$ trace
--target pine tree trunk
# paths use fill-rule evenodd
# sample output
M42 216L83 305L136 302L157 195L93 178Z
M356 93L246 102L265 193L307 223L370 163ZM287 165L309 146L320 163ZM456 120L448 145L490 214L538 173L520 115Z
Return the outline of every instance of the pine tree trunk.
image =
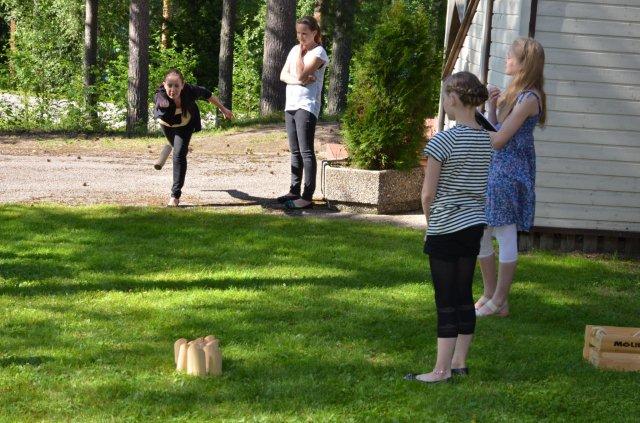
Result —
M93 126L97 121L97 94L95 90L97 57L97 35L98 13L98 0L85 0L85 28L84 51L84 59L83 63L84 77L85 103L88 115L87 116Z
M349 80L349 71L352 54L352 29L354 24L355 6L355 0L336 0L334 33L333 31L332 58L330 68L330 75L328 99L327 114L335 116L341 114L346 109L346 102Z
M163 0L163 16L161 36L161 44L162 48L169 48L169 23L171 19L171 0Z
M296 0L267 0L266 26L264 40L264 47L260 109L261 115L266 116L283 110L285 102L285 84L279 80L280 73L290 50L295 44Z
M17 28L17 24L15 19L11 18L9 21L9 47L11 52L16 52L16 47L15 36Z
M314 17L318 22L322 29L323 25L322 21L325 14L324 12L325 12L327 1L325 0L316 0L314 8Z
M220 100L227 108L232 109L232 87L234 40L236 9L236 0L223 0L223 10L221 24L219 59L219 80L218 84Z
M10 18L9 23L9 50L12 55L17 52L16 40L15 40L17 28L17 24L15 18ZM10 81L15 81L15 70L12 57L9 61L9 69Z
M130 9L129 32L129 65L127 132L131 134L137 131L146 132L148 120L148 93L149 71L149 26L150 16L148 0L131 0Z

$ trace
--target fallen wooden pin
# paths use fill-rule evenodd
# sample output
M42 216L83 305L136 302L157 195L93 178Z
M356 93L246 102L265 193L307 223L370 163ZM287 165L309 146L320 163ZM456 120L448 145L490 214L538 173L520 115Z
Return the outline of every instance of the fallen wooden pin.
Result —
M192 341L182 338L178 339L174 344L174 359L177 372L185 372L190 375L197 376L218 376L222 374L222 355L219 346L219 340L210 335L203 338L198 338Z
M587 325L585 329L585 340L582 357L598 368L622 371L640 371L640 328L631 328L607 326L601 326Z

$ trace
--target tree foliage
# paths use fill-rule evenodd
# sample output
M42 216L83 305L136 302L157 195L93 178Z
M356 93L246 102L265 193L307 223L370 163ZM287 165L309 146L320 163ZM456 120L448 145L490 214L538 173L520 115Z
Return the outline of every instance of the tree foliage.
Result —
M28 103L29 111L15 119L32 119L31 127L59 129L87 129L83 110L84 100L82 60L83 56L84 2L80 0L0 0L0 89L21 93L38 101ZM168 25L170 48L162 50L160 41L163 21L162 1L151 1L151 34L149 91L151 96L168 67L180 67L190 81L214 90L218 82L218 60L222 1L218 0L172 0L172 15ZM235 29L233 79L234 112L240 117L255 117L259 112L265 18L265 0L237 0L237 19ZM102 106L108 104L122 108L126 105L129 0L99 0L98 35L98 48L95 91ZM353 31L354 52L362 46L382 17L391 0L367 1L358 0ZM323 34L325 38L325 47L331 55L332 11L335 0L323 0ZM405 0L410 5L423 4L437 16L441 16L444 9L444 0ZM297 0L297 16L313 14L318 0ZM55 123L51 113L51 102L60 100L68 101L67 116L56 116ZM16 51L11 53L8 47L9 33L8 24L11 17L17 22ZM437 19L443 28L444 19ZM348 85L353 89L353 77ZM328 86L329 76L325 80Z

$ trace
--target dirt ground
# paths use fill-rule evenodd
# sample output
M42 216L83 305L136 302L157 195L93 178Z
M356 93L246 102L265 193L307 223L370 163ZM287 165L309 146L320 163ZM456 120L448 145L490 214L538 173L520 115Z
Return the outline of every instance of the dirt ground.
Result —
M0 137L0 185L3 189L2 202L49 202L74 205L83 204L164 205L169 198L172 175L171 159L160 172L152 167L165 141L160 137L138 139L114 138L86 138L15 136ZM266 201L287 191L289 179L288 143L283 129L277 124L262 127L233 130L218 134L196 134L192 140L188 157L188 171L182 201L187 205L234 205ZM322 160L326 141L339 142L337 124L327 124L318 127L317 147L318 158Z
M153 164L166 141L161 137L137 138L68 136L6 135L0 137L0 203L53 203L71 205L106 204L145 206L164 206L169 198L172 176L170 159L161 171L154 170ZM196 134L192 140L188 160L188 169L182 200L184 206L230 207L259 205L271 211L280 211L272 199L288 191L289 182L289 149L283 125L263 125L244 128L235 128L222 132ZM322 194L318 188L315 198L319 207L303 214L385 221L415 227L421 227L420 215L415 213L403 216L358 216L328 211L322 204ZM325 143L341 142L338 124L320 123L316 133L316 149L318 160L325 159Z

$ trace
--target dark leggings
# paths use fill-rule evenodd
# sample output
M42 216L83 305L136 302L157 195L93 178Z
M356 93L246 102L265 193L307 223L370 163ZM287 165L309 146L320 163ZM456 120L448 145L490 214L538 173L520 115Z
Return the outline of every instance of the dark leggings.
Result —
M187 156L189 143L194 129L190 126L174 128L168 127L161 125L164 133L168 141L173 147L173 183L171 193L172 197L180 198L182 193L182 188L184 185L187 167Z
M472 294L472 287L473 277L476 265L476 257L451 257L443 258L430 255L429 259L432 278L434 286L438 320L437 331L439 338L456 338L459 334L464 335L473 334L475 330L476 318Z
M300 196L301 190L301 184L304 168L304 190L302 194L302 198L310 202L315 191L317 167L316 158L314 148L314 140L317 118L313 113L299 108L297 111L285 111L285 120L291 155L291 180L290 193Z

